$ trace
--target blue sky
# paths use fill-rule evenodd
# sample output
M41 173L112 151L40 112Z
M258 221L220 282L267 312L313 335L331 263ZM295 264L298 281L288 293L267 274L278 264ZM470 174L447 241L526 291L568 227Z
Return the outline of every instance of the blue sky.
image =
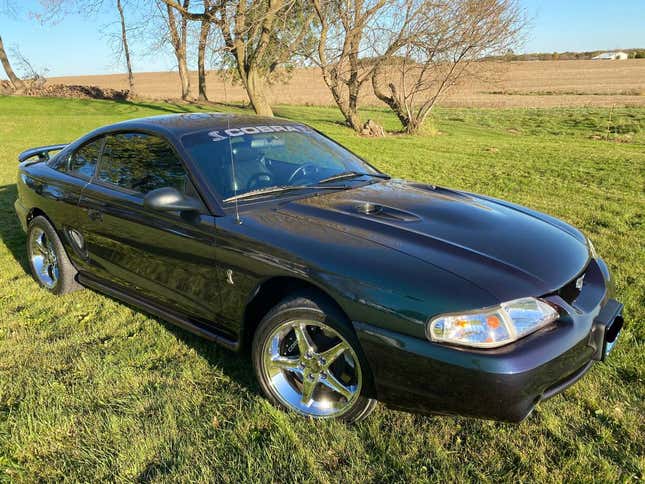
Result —
M636 47L645 48L645 0L598 1L594 0L520 0L531 20L523 52L539 52L601 50ZM110 8L93 18L71 17L50 26L43 26L29 17L28 13L38 9L38 0L15 0L21 11L16 18L0 16L0 33L7 49L18 46L23 54L38 69L46 68L48 76L114 73L123 72L124 68L113 60L106 31L116 31L118 24L108 25L117 19L110 1ZM133 63L135 72L169 70L175 65L170 54L162 52L151 53L149 48L135 43L133 49L135 56Z

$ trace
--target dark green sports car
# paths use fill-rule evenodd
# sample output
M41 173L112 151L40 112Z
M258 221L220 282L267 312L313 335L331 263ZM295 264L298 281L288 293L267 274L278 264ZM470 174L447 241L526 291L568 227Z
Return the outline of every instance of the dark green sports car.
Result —
M368 415L378 400L398 409L515 421L523 420L540 401L557 394L583 376L595 361L603 360L614 345L623 321L608 268L583 233L559 220L507 202L437 186L392 179L309 126L285 120L223 114L184 114L133 120L100 128L69 144L35 148L21 153L16 211L28 236L27 250L33 274L41 286L58 295L85 286L126 301L233 350L249 348L261 388L273 403L308 416L358 420Z

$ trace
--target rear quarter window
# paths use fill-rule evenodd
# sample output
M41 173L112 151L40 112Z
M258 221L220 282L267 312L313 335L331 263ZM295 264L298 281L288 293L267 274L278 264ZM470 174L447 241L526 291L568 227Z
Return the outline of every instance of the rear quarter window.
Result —
M99 158L104 139L101 138L84 145L69 156L69 160L67 169L70 174L86 179L90 179L94 175Z

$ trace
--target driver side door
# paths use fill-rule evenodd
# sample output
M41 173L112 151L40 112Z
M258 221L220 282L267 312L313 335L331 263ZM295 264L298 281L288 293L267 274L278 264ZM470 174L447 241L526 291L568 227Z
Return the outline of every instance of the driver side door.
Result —
M176 212L161 212L144 207L143 199L149 191L163 187L172 187L199 199L183 163L169 142L162 137L146 133L131 132L114 134L107 136L96 174L84 189L79 202L82 234L85 240L86 266L91 277L152 303L207 323L213 322L220 310L220 299L215 260L215 219L204 209L198 217L187 218Z

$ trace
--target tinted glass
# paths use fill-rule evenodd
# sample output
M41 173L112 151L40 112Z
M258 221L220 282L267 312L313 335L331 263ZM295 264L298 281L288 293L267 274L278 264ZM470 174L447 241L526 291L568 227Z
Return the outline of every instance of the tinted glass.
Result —
M100 154L101 147L104 139L102 138L85 145L80 148L69 157L69 162L68 169L70 173L87 179L91 178L94 174Z
M143 133L125 133L111 136L107 138L100 164L98 175L99 181L144 194L152 190L163 187L173 187L185 193L187 176L181 162L177 157L168 142L161 138Z
M374 169L344 148L308 127L303 125L273 125L269 126L249 126L220 130L203 131L187 135L182 138L182 143L198 165L207 182L225 199L231 196L266 187L290 185L313 185L324 178L348 171L371 173L377 173Z
M66 172L68 168L68 164L69 156L62 156L58 153L53 156L47 164L50 167L54 169L62 172Z

